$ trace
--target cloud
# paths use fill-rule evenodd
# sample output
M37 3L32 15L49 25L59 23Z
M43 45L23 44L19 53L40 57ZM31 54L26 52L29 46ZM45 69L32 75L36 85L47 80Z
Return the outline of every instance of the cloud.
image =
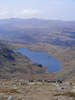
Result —
M0 9L0 16L2 16L8 14L8 12L9 11L5 10Z
M22 14L33 15L39 14L41 12L39 10L31 9L24 9L22 12Z
M35 9L24 9L18 10L20 9L15 10L11 10L7 9L3 10L5 9L0 9L0 18L9 18L14 17L18 18L19 16L20 18L24 17L22 18L27 17L33 17L39 14L41 12L39 10Z

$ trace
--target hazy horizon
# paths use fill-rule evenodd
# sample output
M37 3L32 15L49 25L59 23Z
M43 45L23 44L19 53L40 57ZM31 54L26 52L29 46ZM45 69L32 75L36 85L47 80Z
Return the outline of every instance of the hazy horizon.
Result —
M28 20L33 20L31 19L36 20L44 20L48 21L46 20L51 21L57 21L70 22L75 22L75 20L69 20L57 19L52 19L40 18L33 18L35 17L29 18L20 18L16 17L18 18L10 17L12 18L0 18L0 20L4 20L13 19L11 20L15 19Z
M14 1L7 0L3 0L1 1L0 2L0 19L15 18L29 19L33 18L40 19L55 20L59 20L70 21L75 21L75 12L74 14L75 6L75 1L73 0L12 0Z

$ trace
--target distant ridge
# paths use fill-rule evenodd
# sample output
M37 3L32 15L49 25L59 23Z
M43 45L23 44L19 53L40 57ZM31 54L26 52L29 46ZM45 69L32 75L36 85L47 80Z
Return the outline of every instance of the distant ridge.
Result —
M38 19L34 18L30 19L24 19L14 18L11 18L7 19L3 19L1 20L0 18L0 39L5 40L3 39L8 40L17 43L49 43L54 45L69 46L75 45L75 22L70 21L54 20L50 20Z

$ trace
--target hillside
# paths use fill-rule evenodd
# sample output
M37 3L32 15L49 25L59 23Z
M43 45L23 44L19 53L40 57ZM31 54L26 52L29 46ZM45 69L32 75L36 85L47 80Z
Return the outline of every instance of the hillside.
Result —
M0 43L0 79L12 79L10 78L15 79L28 79L26 80L30 79L34 79L37 78L35 79L45 78L49 78L50 75L47 73L46 73L44 68L43 65L41 69L40 65L36 64L31 61L26 57L21 55L22 54L16 53L15 53L4 44ZM47 76L49 77L44 77ZM39 77L36 77L37 76Z

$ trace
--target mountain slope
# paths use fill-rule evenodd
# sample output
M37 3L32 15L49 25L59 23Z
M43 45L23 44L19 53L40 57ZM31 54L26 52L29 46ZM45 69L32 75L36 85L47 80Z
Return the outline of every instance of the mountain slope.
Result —
M40 78L44 78L46 71L45 70L42 65L42 69L40 66L40 65L33 63L32 64L32 60L31 62L27 57L20 55L22 54L16 53L15 53L5 45L1 43L0 44L0 79L8 79L12 78L13 80L13 78L17 79L18 78L29 79L33 79L37 78L36 79ZM48 75L47 73L46 76L48 76ZM36 77L37 75L39 77ZM46 77L48 78L50 77Z

